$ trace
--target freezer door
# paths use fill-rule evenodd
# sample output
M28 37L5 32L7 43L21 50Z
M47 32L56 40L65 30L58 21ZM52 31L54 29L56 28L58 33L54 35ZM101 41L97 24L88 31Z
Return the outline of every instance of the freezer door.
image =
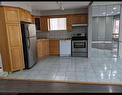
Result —
M29 35L28 24L21 24L21 27L23 35L25 35L25 37L29 37Z
M35 24L28 24L29 37L36 37L36 28Z
M28 68L31 68L35 63L36 65L36 37L30 37L32 38L28 38Z

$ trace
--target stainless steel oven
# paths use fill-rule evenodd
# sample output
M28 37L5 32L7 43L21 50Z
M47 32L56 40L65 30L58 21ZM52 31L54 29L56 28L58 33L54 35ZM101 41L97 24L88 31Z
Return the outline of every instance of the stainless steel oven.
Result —
M84 41L74 41L73 44L74 46L72 47L77 48L85 48L86 46L86 42Z
M87 56L88 49L86 48L88 47L87 44L87 40L72 40L72 56Z

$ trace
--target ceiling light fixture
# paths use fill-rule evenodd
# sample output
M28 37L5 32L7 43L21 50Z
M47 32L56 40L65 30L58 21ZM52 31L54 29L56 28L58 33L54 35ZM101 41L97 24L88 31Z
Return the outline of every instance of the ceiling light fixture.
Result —
M58 1L57 3L59 7L60 10L64 10L64 8L62 4L63 3Z

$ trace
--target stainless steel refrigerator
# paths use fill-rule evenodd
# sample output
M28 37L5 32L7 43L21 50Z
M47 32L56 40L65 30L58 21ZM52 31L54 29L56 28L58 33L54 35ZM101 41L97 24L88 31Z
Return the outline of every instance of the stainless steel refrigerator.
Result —
M25 65L25 69L29 69L30 68L35 64L36 64L36 29L35 24L21 23L22 38L23 46L24 57Z

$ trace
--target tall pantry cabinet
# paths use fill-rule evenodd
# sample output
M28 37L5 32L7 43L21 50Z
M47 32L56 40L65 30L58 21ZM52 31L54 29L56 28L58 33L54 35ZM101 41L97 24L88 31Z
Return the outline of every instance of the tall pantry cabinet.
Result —
M20 70L24 69L25 65L24 67L23 47L22 43L21 30L20 21L19 8L9 7L0 7L0 50L2 58L3 68L4 71L11 72L18 70Z

